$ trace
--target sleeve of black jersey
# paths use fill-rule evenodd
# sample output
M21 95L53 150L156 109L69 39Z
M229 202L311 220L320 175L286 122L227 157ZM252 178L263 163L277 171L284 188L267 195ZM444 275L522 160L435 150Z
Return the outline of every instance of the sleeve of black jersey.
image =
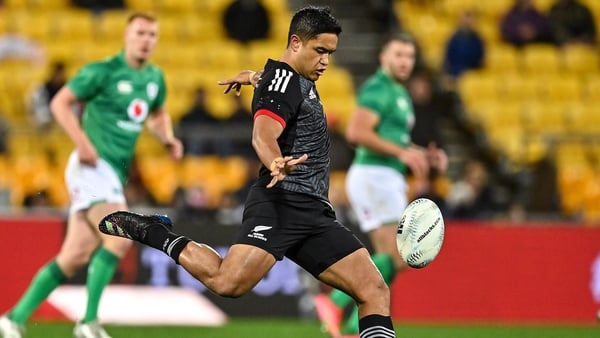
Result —
M255 118L261 115L266 115L271 117L281 123L284 128L289 120L295 116L302 101L300 88L298 74L286 68L273 68L264 73L255 94L255 104L253 114Z

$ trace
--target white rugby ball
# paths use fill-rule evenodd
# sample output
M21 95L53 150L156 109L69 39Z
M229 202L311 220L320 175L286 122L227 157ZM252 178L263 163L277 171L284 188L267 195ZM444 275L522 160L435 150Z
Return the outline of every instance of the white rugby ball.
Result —
M404 211L401 219L398 225L397 239L397 246L401 257L410 267L417 268L423 268L432 262L440 252L443 243L445 226L442 214L438 206L432 201L426 198L420 198L411 202Z

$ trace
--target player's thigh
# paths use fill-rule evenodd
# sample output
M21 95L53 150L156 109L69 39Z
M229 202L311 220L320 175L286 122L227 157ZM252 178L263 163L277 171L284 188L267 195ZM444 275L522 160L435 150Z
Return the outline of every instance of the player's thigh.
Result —
M120 258L124 257L128 250L132 245L132 241L128 239L104 234L99 231L98 225L104 216L111 213L122 210L127 210L127 205L123 203L98 203L89 208L87 214L87 218L92 229L101 238L103 247Z
M61 248L57 257L58 264L66 275L70 276L89 261L89 259L100 243L100 239L89 225L84 211L70 213L68 220L66 232Z
M385 303L386 299L389 300L389 291L381 275L371 260L369 252L364 247L351 253L327 268L318 277L319 280L333 287L341 290L352 296L358 303L364 303L373 300L379 300Z

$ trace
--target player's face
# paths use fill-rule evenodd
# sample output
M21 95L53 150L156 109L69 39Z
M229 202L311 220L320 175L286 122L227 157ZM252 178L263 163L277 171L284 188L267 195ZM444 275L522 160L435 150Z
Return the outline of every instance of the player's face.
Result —
M304 42L299 42L300 46L298 56L298 67L297 71L303 76L313 81L318 80L320 76L322 76L329 64L329 57L337 49L338 37L336 34L330 33L324 33L319 35L315 38Z
M147 20L143 18L135 18L128 26L125 35L125 51L128 56L136 60L140 63L146 62L151 55L155 47L158 40L158 23Z
M415 47L412 43L408 43L400 41L390 41L388 44L380 54L380 63L384 70L398 81L404 81L408 79L414 67L416 55Z

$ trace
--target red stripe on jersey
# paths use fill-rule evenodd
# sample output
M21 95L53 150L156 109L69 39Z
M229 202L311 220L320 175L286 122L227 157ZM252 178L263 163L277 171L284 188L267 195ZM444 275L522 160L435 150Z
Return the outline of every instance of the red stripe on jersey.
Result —
M272 118L281 124L284 129L286 127L286 123L281 116L278 115L269 110L265 109L260 109L255 113L254 118L255 119L259 116L263 115L268 116Z

